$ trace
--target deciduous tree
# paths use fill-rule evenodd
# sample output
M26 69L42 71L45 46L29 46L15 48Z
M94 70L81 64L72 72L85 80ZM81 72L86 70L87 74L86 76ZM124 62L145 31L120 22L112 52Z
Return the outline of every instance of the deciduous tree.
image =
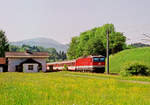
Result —
M116 32L113 24L106 24L100 27L97 27L87 31L81 33L80 36L76 37L73 37L68 50L67 55L69 59L73 59L77 58L81 56L88 55L105 55L106 53L106 44L107 40L106 35L107 37L107 31L109 30L110 37L109 42L110 40L110 53L112 54L122 50L125 49L126 45L126 37L120 32Z

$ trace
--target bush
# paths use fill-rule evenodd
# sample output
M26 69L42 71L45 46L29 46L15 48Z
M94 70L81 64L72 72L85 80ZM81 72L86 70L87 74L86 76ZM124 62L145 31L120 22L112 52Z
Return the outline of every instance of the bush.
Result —
M64 67L64 71L67 71L68 69L68 67L65 63Z
M120 73L120 75L125 76L140 75L146 76L150 74L150 70L149 65L148 67L145 63L141 62L126 62L128 63L124 63L122 67L122 69Z

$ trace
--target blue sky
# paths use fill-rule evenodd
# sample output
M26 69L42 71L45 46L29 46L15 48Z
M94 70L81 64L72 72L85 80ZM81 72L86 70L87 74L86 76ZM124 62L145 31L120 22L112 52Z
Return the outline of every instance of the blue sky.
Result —
M0 0L1 5L0 8L0 29L5 30L9 41L16 41L21 40L38 37L44 37L51 38L62 43L69 43L72 37L78 35L82 32L92 28L100 26L107 23L113 23L115 26L117 31L123 32L130 40L131 38L130 42L136 42L141 40L143 33L150 33L150 0Z

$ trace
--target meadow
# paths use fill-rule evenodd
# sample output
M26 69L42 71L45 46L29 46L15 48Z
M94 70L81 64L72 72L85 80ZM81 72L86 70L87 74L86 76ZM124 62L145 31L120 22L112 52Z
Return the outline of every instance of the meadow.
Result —
M150 90L149 92L150 86L150 77L133 77L125 78L118 76L113 76L102 74L87 73L67 72L63 71L65 72L42 73L0 73L0 105L150 105ZM146 83L143 81L147 81ZM137 81L142 81L140 82Z
M145 47L141 48L136 48L124 50L120 52L110 56L110 69L112 73L119 73L122 68L123 64L127 62L132 62L137 61L145 63L147 65L149 65L150 63L150 47Z

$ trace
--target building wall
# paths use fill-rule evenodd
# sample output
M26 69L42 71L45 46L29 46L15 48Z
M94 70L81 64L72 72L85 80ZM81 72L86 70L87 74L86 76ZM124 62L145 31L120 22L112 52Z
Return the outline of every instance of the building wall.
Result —
M30 58L24 58L20 59L14 58L8 58L8 71L11 72L15 72L16 70L16 66L28 59ZM32 59L34 60L40 63L41 63L42 67L42 71L45 72L46 72L46 59L38 58L34 58L36 59Z
M16 70L16 66L20 64L21 63L27 59L21 59L9 58L8 61L8 72L15 72Z
M3 67L0 67L0 72L3 72Z
M40 63L41 63L42 67L42 71L45 72L46 72L46 59L33 59L36 61Z
M23 72L38 72L38 64L36 64L32 63L34 64L30 63L28 64L23 64ZM33 70L29 70L28 66L30 65L33 65Z

